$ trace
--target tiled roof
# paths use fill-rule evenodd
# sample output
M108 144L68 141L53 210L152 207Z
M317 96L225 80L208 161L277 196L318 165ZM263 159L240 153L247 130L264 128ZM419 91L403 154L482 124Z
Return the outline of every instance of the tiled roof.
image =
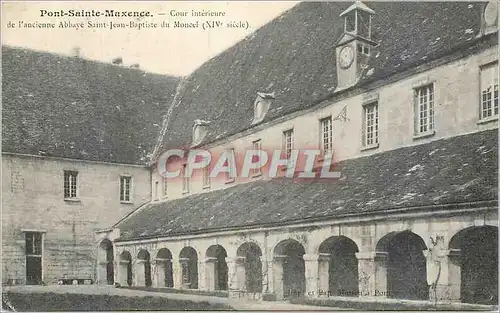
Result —
M5 152L131 164L147 164L149 155L152 151L162 124L162 118L172 101L179 79L174 77L152 74L139 70L91 61L80 58L60 56L48 53L3 46L2 51L3 90L2 103L2 150Z
M189 146L194 119L204 119L212 122L204 142L214 141L252 127L253 113L253 104L258 92L275 92L276 98L263 122L278 118L287 114L310 107L331 96L337 84L335 58L335 45L343 33L344 21L338 16L353 2L302 2L232 47L205 63L188 77L182 86L168 127L156 156L168 149ZM485 39L478 38L481 22L481 12L484 8L484 2L430 2L400 1L396 2L365 2L367 6L374 10L372 38L381 44L369 61L368 67L358 86L381 79L436 58L483 43ZM496 43L497 35L484 37Z
M498 200L498 130L490 130L436 141L359 158L342 161L338 165L343 178L334 181L326 180L299 182L282 178L269 181L261 180L207 193L198 194L166 202L151 202L117 224L121 234L120 240L154 237L255 225L268 225L278 223L287 223L315 218L332 218L352 214L361 214L387 210L427 206L441 206L453 204Z

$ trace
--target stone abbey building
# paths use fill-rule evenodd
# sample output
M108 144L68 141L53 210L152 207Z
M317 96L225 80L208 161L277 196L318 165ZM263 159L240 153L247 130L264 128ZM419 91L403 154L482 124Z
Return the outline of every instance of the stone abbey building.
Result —
M41 276L57 279L66 258L85 250L67 248L86 237L87 260L77 268L95 275L97 283L227 292L230 297L260 299L266 296L281 299L299 295L311 297L352 296L426 300L433 299L480 303L498 303L498 10L496 2L389 2L356 3L301 3L209 61L173 86L174 79L120 72L120 91L115 94L100 93L76 106L76 110L106 98L110 105L132 102L124 94L127 84L151 78L132 93L140 107L132 106L135 119L122 120L117 113L94 107L94 119L107 118L117 127L101 130L90 118L80 130L90 136L129 136L152 154L148 166L137 166L133 147L127 152L113 153L113 147L102 143L100 150L88 151L86 140L58 147L51 138L71 138L70 128L65 134L64 118L57 119L59 129L41 122L43 132L26 130L22 111L4 116L4 134L16 129L3 143L4 215L13 221L4 242L4 277L23 278L33 249L42 261ZM205 171L173 179L164 179L157 170L159 157L169 149L207 149L214 155L233 153L237 164L247 149L291 151L313 147L323 151L314 164L319 168L326 155L333 154L341 178L300 180L284 177L270 178L267 171L254 171L249 179L231 175L210 178ZM18 95L30 82L12 83L11 99L23 98L23 109L33 113L29 94ZM74 151L69 161L22 151L28 145L52 155ZM163 115L152 144L146 139L159 113ZM47 55L30 55L29 64L40 64ZM81 232L69 238L62 225L67 230L82 225ZM55 181L47 184L43 176L33 181L27 169ZM23 59L10 50L13 65ZM159 102L158 112L143 108ZM4 85L10 81L4 60ZM94 217L84 231L84 216ZM89 172L97 178L86 180L83 174ZM68 102L53 114L65 112ZM40 201L51 197L52 207ZM184 158L175 164L187 168ZM84 211L86 203L96 210Z

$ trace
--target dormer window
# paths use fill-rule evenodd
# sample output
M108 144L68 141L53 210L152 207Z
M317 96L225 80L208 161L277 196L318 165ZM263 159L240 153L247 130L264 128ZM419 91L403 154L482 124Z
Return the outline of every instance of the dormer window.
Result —
M367 39L371 39L371 35L372 15L376 13L360 1L356 1L356 2L340 14L340 17L344 17L344 32L363 37Z
M194 122L192 138L192 146L195 146L200 144L203 140L208 132L208 125L211 123L208 121L198 119L194 121Z
M254 102L254 118L251 124L255 124L261 122L264 118L268 111L272 102L275 98L274 92L272 93L264 93L258 92L257 95L256 99Z

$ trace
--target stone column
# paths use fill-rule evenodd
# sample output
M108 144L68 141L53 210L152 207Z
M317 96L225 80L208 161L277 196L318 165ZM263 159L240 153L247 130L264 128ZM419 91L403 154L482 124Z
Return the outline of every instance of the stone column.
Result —
M376 251L373 256L375 273L374 280L374 284L373 282L374 288L373 293L369 295L386 298L388 296L387 283L387 276L388 256L388 252L382 252Z
M226 263L228 267L228 292L229 298L237 298L239 297L238 286L237 277L236 272L237 274L236 265L237 267L236 260L237 259L226 259Z
M178 289L189 289L190 287L190 277L189 262L189 258L179 258L179 279Z
M306 288L305 295L309 297L314 297L315 299L318 295L319 287L319 255L305 254L303 257L305 264L305 270Z
M239 291L246 291L246 274L245 263L246 257L241 256L237 256L235 260L235 268L236 274L235 272L236 278L236 285Z
M217 285L217 275L216 270L217 262L217 258L213 257L207 257L205 260L205 289L208 291L213 291Z
M206 264L205 260L201 259L202 260L198 259L197 268L198 276L197 274L198 284L198 290L209 290L207 289L206 274L207 274L206 269Z
M174 288L178 289L182 289L182 271L180 261L175 257L173 257L172 262L172 277Z
M460 250L456 249L449 250L441 249L435 249L433 250L427 250L423 251L427 261L427 283L431 287L429 291L429 299L432 301L460 301L460 292L461 278L460 267L461 263L460 256ZM431 286L436 283L436 287L435 291Z
M118 281L121 286L128 286L127 277L128 279L128 267L130 262L126 260L121 260L119 261L118 272Z
M275 255L273 261L272 269L273 277L272 275L273 281L273 292L275 293L277 301L278 300L282 300L284 297L283 273L283 264L285 260L288 257L285 255Z
M328 297L329 295L329 272L330 258L330 254L322 253L319 254L318 265L318 291L317 296L320 297Z
M274 291L274 284L273 261L271 260L267 260L263 257L261 257L262 259L263 282L263 293L273 293Z
M154 287L159 287L158 278L158 272L159 262L155 261L157 260L153 260L151 261L150 262L150 266L151 286Z
M455 302L460 302L461 296L461 275L462 257L460 249L452 249L447 251L447 256L445 264L447 268L448 288L449 288L448 293L443 293L438 290L438 297L443 297L443 295L447 295L449 300Z
M146 261L144 260L137 260L136 265L136 275L135 286L145 286L145 265Z
M97 279L97 283L101 285L106 285L107 283L107 262L105 261L99 261L98 264Z
M170 260L166 259L157 259L151 264L155 264L155 269L156 275L154 275L155 278L152 284L158 288L166 287L165 284L166 276L165 278L165 273L167 262Z
M359 296L371 296L375 295L377 274L376 273L376 253L372 252L357 252L356 256L358 260L358 282ZM379 269L380 275L383 275L383 269ZM383 266L383 263L378 265Z

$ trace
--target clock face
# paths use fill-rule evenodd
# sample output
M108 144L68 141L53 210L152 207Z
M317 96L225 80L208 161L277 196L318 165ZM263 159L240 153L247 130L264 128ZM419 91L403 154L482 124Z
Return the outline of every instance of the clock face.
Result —
M353 61L354 57L354 52L351 46L346 46L342 48L339 55L339 62L341 67L345 69L350 67Z

